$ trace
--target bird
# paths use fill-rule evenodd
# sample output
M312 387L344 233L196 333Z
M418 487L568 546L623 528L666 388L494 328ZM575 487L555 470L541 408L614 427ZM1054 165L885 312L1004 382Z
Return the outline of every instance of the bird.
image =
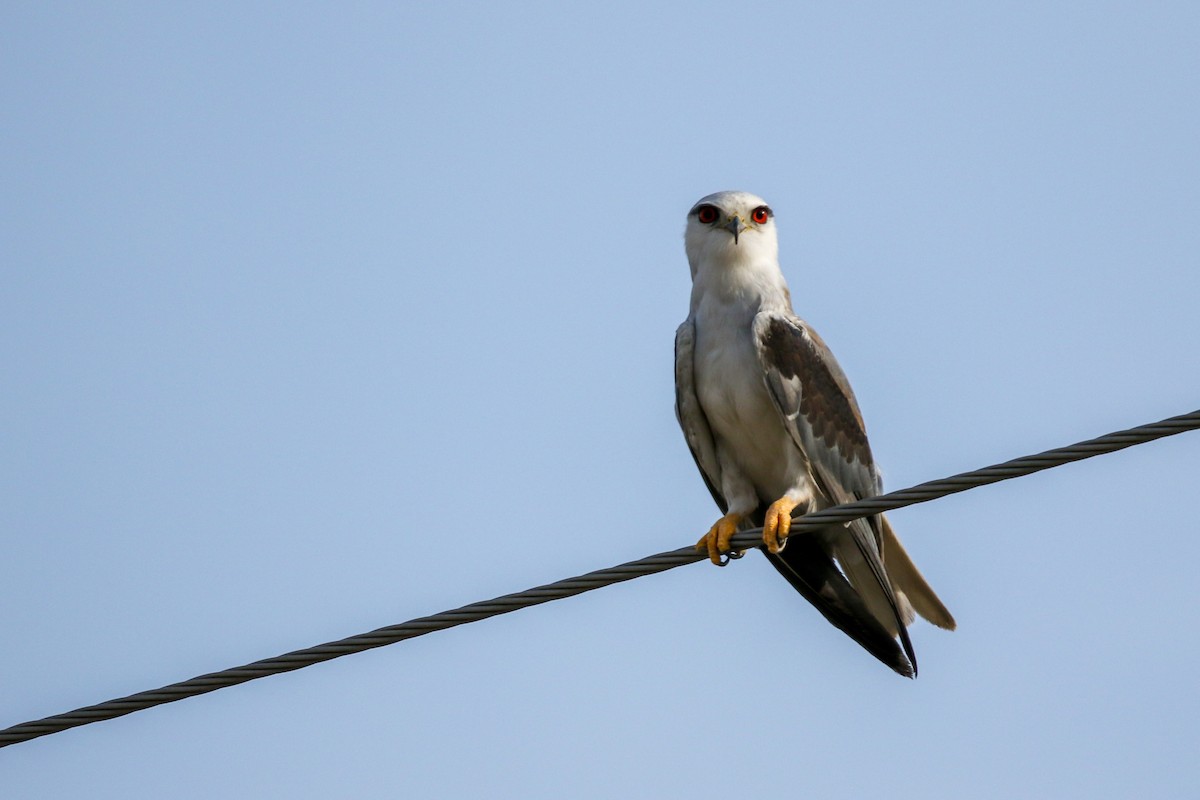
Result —
M883 493L881 478L870 449L861 412L846 376L817 332L793 311L790 292L780 267L775 213L761 197L742 191L722 191L699 199L688 213L684 239L692 280L689 314L677 330L675 342L676 415L697 467L722 514L695 546L717 565L728 563L731 537L738 531L761 527L765 558L825 618L898 674L915 679L918 665L907 629L918 614L939 628L954 630L956 621L908 556L887 519L881 514L787 538L793 516Z

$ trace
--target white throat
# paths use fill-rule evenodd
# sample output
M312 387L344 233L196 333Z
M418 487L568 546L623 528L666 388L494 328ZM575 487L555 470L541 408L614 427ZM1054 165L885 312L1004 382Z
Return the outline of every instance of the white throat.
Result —
M689 257L693 278L690 309L694 314L703 305L736 307L752 314L762 310L775 310L790 311L791 307L787 286L774 253L755 248L748 248L740 252L741 244L733 245L731 239L728 248L712 248L695 260L689 247Z

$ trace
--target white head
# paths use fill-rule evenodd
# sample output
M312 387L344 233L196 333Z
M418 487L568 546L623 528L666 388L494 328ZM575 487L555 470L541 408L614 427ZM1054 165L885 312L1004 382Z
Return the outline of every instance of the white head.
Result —
M764 267L778 271L778 244L773 212L763 199L750 193L738 191L724 191L709 195L699 200L689 212L685 232L685 247L694 280L701 265L728 269L741 266Z

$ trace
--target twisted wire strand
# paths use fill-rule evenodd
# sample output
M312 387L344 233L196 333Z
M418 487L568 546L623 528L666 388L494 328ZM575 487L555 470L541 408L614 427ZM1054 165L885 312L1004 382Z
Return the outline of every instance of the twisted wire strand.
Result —
M691 545L612 567L364 633L146 691L0 730L0 748L258 679L290 671L441 630L533 606L707 559ZM1200 412L1196 411L1085 441L808 514L793 521L793 534L937 499L952 494L1074 462L1199 428ZM733 540L734 547L749 548L761 543L761 528L738 533Z
M1200 428L1200 410L1035 454L1029 455L979 469L923 483L907 488L809 513L792 521L790 532L809 531L851 521L858 518L930 501L978 487L1028 475L1058 466L1117 451L1165 437ZM732 538L732 545L741 548L756 546L761 541L761 528L739 532Z

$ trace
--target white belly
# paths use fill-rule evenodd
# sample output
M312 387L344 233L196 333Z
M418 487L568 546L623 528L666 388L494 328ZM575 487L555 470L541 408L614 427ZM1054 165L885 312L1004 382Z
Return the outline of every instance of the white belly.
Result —
M808 482L806 461L790 437L766 386L752 341L749 323L738 325L703 324L705 320L697 320L697 336L695 356L695 376L698 399L711 428L719 453L723 455L723 469L736 468L753 486L761 502L770 503L787 493L805 489Z

